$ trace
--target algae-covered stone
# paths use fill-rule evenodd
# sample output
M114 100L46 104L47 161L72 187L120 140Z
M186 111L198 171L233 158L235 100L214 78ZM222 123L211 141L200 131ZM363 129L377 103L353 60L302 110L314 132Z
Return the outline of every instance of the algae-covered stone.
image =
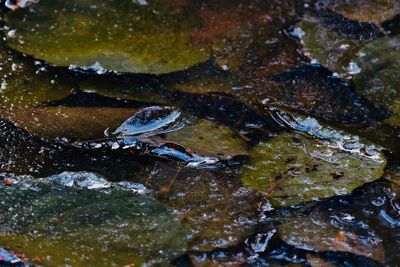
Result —
M196 19L170 3L161 0L151 1L147 4L142 5L134 1L125 0L79 1L56 1L44 0L30 8L19 9L9 13L5 21L14 34L8 36L7 41L12 48L58 66L73 66L85 68L95 65L102 68L119 72L148 73L158 74L182 70L204 61L210 57L209 51L204 45L195 45L191 42L190 35L197 25Z

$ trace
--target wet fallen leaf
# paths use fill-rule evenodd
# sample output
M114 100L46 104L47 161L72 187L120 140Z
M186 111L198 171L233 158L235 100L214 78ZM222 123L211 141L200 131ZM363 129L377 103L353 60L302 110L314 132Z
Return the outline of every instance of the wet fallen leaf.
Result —
M130 1L105 0L101 1L51 1L43 0L29 9L19 9L9 13L6 20L8 27L15 31L15 35L7 40L8 44L17 50L44 60L52 64L69 67L70 65L84 69L91 69L95 72L100 73L109 70L121 72L148 73L161 74L181 70L207 60L210 56L209 49L203 45L191 44L190 33L197 25L196 20L165 1L152 1L144 5ZM47 30L51 24L52 30Z
M7 119L16 125L38 136L49 139L60 138L64 137L67 138L82 139L99 138L104 137L104 133L107 128L112 129L116 127L121 121L135 113L138 109L122 108L109 108L53 107L36 107L32 108L6 108L0 109L0 116Z
M328 26L322 23L320 18L307 15L306 14L302 21L296 25L292 33L294 35L300 38L304 54L310 58L312 62L318 63L339 74L348 76L359 70L351 69L349 65L357 56L357 53L364 43L362 41L349 38L345 38L339 33Z
M339 195L347 194L363 184L381 178L387 160L375 145L367 143L361 143L359 138L321 125L314 119L307 118L303 120L293 121L292 128L312 136L306 136L299 134L283 134L269 141L255 146L250 153L250 164L243 167L241 173L244 184L263 192L274 205L278 207L295 205L304 202Z
M18 252L20 249L16 246L19 242L24 244L23 252L30 257L41 255L41 265L61 265L70 264L76 266L86 266L94 262L99 266L124 265L133 263L141 265L145 263L150 264L168 265L169 261L185 250L187 232L179 223L177 217L173 215L171 210L147 197L133 196L130 192L117 189L92 190L61 187L44 179L37 180L23 180L12 190L5 188L0 188L4 201L0 206L1 218L4 223L0 235L0 242Z
M200 155L217 157L221 159L230 159L236 156L249 154L247 153L247 142L226 126L220 125L214 122L202 119L195 119L190 122L185 127L178 131L167 134L164 138L169 141L174 142L189 148Z
M278 1L270 1L267 3L251 0L244 1L225 1L217 5L210 1L204 1L203 5L195 8L198 15L201 26L198 31L193 32L191 36L195 43L208 44L212 49L218 65L225 70L234 70L245 69L252 65L258 65L261 58L268 58L267 54L271 45L277 38L286 24L295 19L295 1L286 1L284 6Z
M0 106L15 106L36 105L48 101L59 100L69 95L71 91L76 85L75 81L72 80L67 77L59 77L56 72L47 66L38 62L36 63L9 49L0 41Z
M338 265L336 265L331 263L316 255L309 253L307 253L307 259L311 267L334 267Z
M368 22L373 22L377 24L381 24L380 23L390 19L400 12L400 3L395 0L360 0L356 1L342 0L323 0L319 1L326 5L333 10L347 17L357 21Z
M20 174L38 173L44 166L53 161L53 157L55 153L56 149L55 147L46 143L39 138L30 134L24 130L16 127L11 123L3 119L0 119L0 168L2 172L12 172Z
M194 267L215 267L219 266L228 267L238 267L243 266L244 263L245 265L246 260L242 258L230 259L232 258L220 260L210 259L203 259L205 258L201 256L203 255L197 255L191 254L189 255L190 261Z
M263 109L259 109L252 106L231 95L211 93L207 94L200 94L177 92L177 97L179 101L181 108L187 112L198 117L217 122L230 128L237 132L242 137L249 140L250 142L257 143L258 141L268 139L280 133L282 129L271 116L269 112Z
M2 41L0 45L0 106L33 106L40 105L44 103L58 103L68 99L77 94L75 90L79 88L81 92L92 93L96 93L100 95L109 97L132 100L141 103L152 103L167 104L167 99L156 90L161 86L155 81L139 77L127 77L119 75L108 75L107 77L99 76L95 78L91 75L78 74L44 64L29 57L26 57L8 48Z
M376 234L373 230L363 229L360 227L344 225L338 226L333 223L336 219L332 214L332 218L326 218L321 214L316 213L305 217L292 219L289 223L283 224L278 227L278 235L288 244L304 250L317 252L336 251L347 252L371 258L382 264L384 261L384 255L383 242Z
M189 242L190 250L199 251L208 251L218 248L228 247L237 243L246 236L251 229L257 224L259 217L258 206L261 199L259 194L250 189L243 187L239 178L228 171L227 172L217 169L198 169L188 168L180 169L172 168L167 165L159 163L154 168L147 170L152 174L147 179L148 186L156 190L168 187L168 191L162 191L155 196L161 202L175 209L180 218L182 223L188 227L191 231L192 237Z
M107 75L79 75L77 81L79 83L78 88L82 91L88 93L96 93L100 95L116 99L124 99L142 102L143 103L147 103L163 105L171 104L163 93L163 88L159 81L155 77L151 78L147 76L140 76L138 75L134 76L114 74L109 74Z
M386 37L367 44L361 51L361 55L357 60L357 64L361 67L361 72L354 77L354 83L357 91L371 101L384 107L393 112L393 116L386 120L386 123L395 126L400 126L400 107L399 103L400 96L398 87L400 74L400 66L399 62L400 58L400 37Z
M288 70L278 75L273 76L269 79L280 84L279 88L274 90L268 95L264 93L264 96L272 99L267 103L270 105L302 111L309 115L322 118L329 121L344 123L351 123L375 121L379 121L388 117L388 112L382 108L375 106L367 99L360 94L347 82L333 75L331 71L319 65L307 65Z

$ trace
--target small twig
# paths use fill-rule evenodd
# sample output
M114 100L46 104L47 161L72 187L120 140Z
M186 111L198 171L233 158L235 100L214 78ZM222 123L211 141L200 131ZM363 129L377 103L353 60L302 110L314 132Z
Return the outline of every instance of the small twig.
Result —
M265 192L261 192L262 195L266 197L268 197L271 193L274 190L282 184L288 177L292 176L292 172L300 170L311 163L314 159L312 156L310 159L303 164L301 166L288 169L285 173L281 174L280 177L278 175L275 179L275 182L271 184L271 185Z
M161 193L169 193L171 189L171 188L175 182L177 178L181 171L180 167L176 172L175 174L170 181L168 185L168 186L161 187L160 190Z

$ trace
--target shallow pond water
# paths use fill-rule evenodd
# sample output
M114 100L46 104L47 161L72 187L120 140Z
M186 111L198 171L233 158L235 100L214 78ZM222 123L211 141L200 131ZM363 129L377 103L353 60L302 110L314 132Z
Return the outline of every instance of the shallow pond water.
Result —
M400 263L400 133L399 124L400 52L399 31L400 3L394 0L271 0L95 0L8 0L0 2L0 209L0 266L395 266Z

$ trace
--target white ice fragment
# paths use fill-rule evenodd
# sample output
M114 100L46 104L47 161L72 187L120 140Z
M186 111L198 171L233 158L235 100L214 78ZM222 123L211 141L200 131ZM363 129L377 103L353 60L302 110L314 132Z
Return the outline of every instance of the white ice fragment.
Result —
M2 80L0 87L0 92L5 90L7 88L7 84L8 85L6 80Z
M109 72L109 70L108 70L101 65L97 60L93 65L89 66L79 66L72 64L70 65L68 69L71 70L84 73L89 72L94 72L99 75L104 74Z
M359 58L360 57L365 57L366 55L366 53L361 51L358 53Z
M122 188L131 191L135 194L142 195L148 193L149 191L143 184L130 182L128 181L121 181L123 182L118 182L117 185Z
M36 3L40 1L38 0L7 0L5 3L5 5L6 7L11 9L14 10L19 8L23 8Z
M226 65L221 65L222 70L227 71L229 70L229 67Z
M18 64L14 63L13 62L11 67L12 71L15 71L19 69L20 67Z
M14 38L16 33L16 30L10 30L9 32L8 30L7 36L10 38Z
M353 75L357 74L361 72L361 69L356 62L352 61L351 61L348 66L347 69L348 74Z
M120 146L118 143L119 142L114 142L112 145L111 149L114 150L118 149Z
M318 138L327 148L325 155L319 154L313 156L327 160L333 156L328 154L330 152L328 148L338 149L349 153L356 154L361 156L378 162L384 160L381 153L382 148L373 144L364 144L360 142L360 138L356 135L348 134L340 130L337 130L328 126L323 126L314 118L310 117L296 116L280 111L273 109L274 113L273 114L275 120L283 126L289 127L299 132Z
M211 157L205 157L197 156L199 157L195 157L192 159L187 163L187 167L191 167L194 168L202 166L211 165L218 163L219 160L217 158Z
M48 180L52 181L58 184L68 187L74 187L82 189L102 189L111 187L111 183L104 178L94 173L88 172L63 172L63 173L49 177Z
M261 210L264 212L266 212L274 210L273 206L272 205L268 200L266 203L265 203L261 206Z
M265 105L269 102L269 98L265 98L260 101L261 103L261 104Z
M132 0L132 2L143 6L144 5L148 5L148 4L147 0Z
M292 32L289 34L295 37L302 38L306 33L299 27L295 27L297 28L294 28Z
M261 253L265 251L268 245L270 240L274 235L276 233L276 229L272 229L272 230L266 233L259 233L254 237L254 241L250 243L252 250L257 253Z

